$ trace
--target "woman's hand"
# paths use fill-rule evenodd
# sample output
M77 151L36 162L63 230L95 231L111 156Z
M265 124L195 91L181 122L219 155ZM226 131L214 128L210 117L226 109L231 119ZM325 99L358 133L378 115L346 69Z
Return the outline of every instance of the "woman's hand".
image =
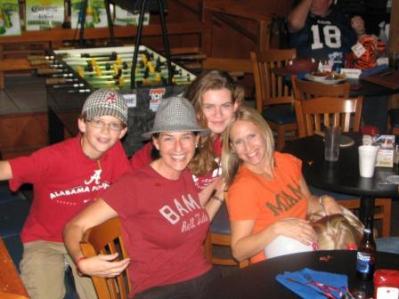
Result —
M118 257L118 253L108 255L99 255L94 257L86 258L82 259L78 261L78 270L84 274L91 276L109 277L113 277L118 275L126 269L130 263L130 259L128 258L121 260L114 260Z
M294 218L285 218L287 219L282 219L276 222L272 225L272 229L275 235L283 235L297 240L306 245L311 245L317 242L317 236L314 230L308 221L304 219Z

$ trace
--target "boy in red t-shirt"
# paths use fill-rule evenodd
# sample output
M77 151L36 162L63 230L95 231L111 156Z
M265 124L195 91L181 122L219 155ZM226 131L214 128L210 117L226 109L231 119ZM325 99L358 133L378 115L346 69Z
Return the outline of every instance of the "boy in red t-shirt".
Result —
M90 278L77 275L76 267L68 255L63 242L62 233L65 224L119 178L129 167L126 155L119 140L126 134L128 108L122 96L115 91L106 89L101 89L92 93L85 102L78 123L80 133L75 137L36 151L31 156L21 157L7 161L0 161L0 180L10 180L10 188L15 191L22 183L29 183L33 184L34 193L32 207L22 230L21 237L24 247L23 257L20 266L22 279L29 294L32 299L63 299L65 293L64 278L65 262L71 266L74 276L76 288L80 299L91 299L97 297Z

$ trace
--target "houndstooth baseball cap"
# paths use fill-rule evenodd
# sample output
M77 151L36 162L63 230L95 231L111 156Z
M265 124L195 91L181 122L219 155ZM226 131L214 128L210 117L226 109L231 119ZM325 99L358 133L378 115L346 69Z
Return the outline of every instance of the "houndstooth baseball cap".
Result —
M114 90L108 89L98 89L89 95L84 104L82 110L82 115L85 114L88 120L92 120L93 118L106 115L115 117L122 121L125 124L127 124L128 118L128 109L127 104L125 100L121 94Z
M149 139L155 133L175 131L187 131L198 132L203 135L209 134L209 129L205 129L199 126L197 122L196 115L193 107L191 103L186 99L182 97L170 97L168 98L162 99L158 109L156 113L152 130L143 134L142 137Z

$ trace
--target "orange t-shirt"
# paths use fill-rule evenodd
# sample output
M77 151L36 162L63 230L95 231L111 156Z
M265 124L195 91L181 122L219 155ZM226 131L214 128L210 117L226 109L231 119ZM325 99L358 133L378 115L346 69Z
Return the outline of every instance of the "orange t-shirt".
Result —
M231 221L246 220L255 220L255 224L253 228L252 234L256 234L281 219L294 217L303 219L307 216L308 200L302 193L300 187L300 182L302 178L302 162L292 155L275 152L274 155L275 163L274 176L272 179L268 179L253 172L243 165L240 167L235 179L228 192L228 196L227 205ZM258 262L266 259L263 250L251 258L251 262Z

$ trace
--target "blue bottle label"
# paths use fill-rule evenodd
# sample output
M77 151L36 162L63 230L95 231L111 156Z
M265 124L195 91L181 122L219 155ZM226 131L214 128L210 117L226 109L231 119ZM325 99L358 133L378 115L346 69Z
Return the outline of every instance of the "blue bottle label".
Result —
M358 252L357 255L356 270L361 273L369 273L371 270L372 272L373 262L372 257L371 255L360 252Z

